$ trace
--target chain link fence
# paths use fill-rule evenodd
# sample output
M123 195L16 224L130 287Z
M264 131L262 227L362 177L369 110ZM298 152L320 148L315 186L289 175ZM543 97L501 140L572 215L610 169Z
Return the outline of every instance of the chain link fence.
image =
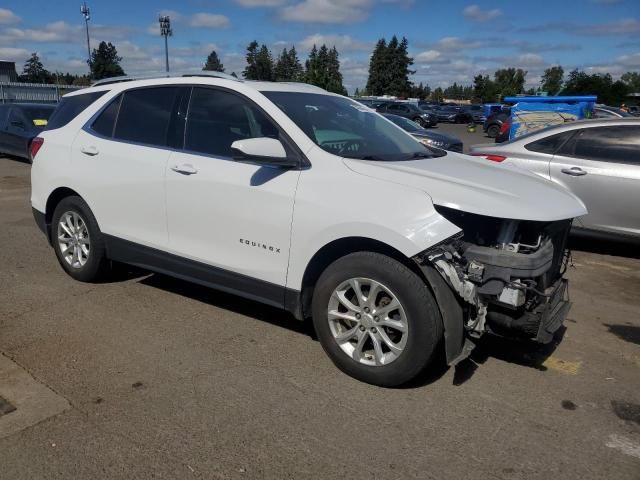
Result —
M80 86L49 84L26 83L10 82L0 82L0 103L57 103L64 94L86 87Z

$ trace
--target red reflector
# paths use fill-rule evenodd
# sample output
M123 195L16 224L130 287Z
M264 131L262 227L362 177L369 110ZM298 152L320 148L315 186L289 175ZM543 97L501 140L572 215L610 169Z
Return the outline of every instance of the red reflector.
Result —
M32 160L33 162L33 160L40 149L44 142L44 138L40 137L36 137L31 141L30 148L30 155Z
M500 162L504 161L507 157L499 155L477 153L473 153L472 155L482 157L488 160L496 162Z

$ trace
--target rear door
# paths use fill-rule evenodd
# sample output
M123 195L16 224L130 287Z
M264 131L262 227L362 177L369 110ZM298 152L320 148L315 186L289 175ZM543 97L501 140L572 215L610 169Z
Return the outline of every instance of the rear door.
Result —
M632 125L613 126L585 128L580 130L560 148L550 164L550 172L552 180L564 186L581 198L588 210L588 215L580 218L580 224L587 228L625 234L640 235L640 155L640 126Z
M161 86L127 90L111 101L77 136L73 145L73 166L76 170L76 176L83 179L83 195L92 209L103 232L118 238L159 249L166 249L168 240L167 231L164 180L169 153L169 144L174 112L181 98L184 88L175 86Z

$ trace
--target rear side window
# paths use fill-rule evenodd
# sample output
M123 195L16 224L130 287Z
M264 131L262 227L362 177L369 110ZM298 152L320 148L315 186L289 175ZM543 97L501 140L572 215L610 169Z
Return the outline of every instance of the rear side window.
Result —
M567 142L564 145L559 153L563 155L591 160L640 165L640 126L624 125L615 126L586 128L581 130Z
M66 97L63 97L48 121L46 130L51 130L60 128L66 125L95 101L107 92L106 90L104 91L94 92Z
M108 106L104 109L93 123L91 127L93 131L103 136L111 138L113 134L116 119L122 96L120 94L116 99L112 100Z
M174 105L178 95L179 87L152 87L125 91L122 99L115 129L114 138L121 140L157 146L166 146L168 129Z
M525 149L535 152L549 154L553 154L563 145L565 141L573 135L576 131L568 131L553 135L525 145Z

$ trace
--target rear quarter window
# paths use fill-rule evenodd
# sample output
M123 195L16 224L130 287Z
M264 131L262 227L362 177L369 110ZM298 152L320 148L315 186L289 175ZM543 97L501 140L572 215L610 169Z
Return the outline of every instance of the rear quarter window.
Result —
M527 150L540 153L553 154L576 132L574 130L553 135L547 137L527 144L524 146Z
M95 101L107 92L106 89L105 91L93 92L65 97L63 97L57 107L51 115L47 124L46 130L51 130L63 127L70 122Z

